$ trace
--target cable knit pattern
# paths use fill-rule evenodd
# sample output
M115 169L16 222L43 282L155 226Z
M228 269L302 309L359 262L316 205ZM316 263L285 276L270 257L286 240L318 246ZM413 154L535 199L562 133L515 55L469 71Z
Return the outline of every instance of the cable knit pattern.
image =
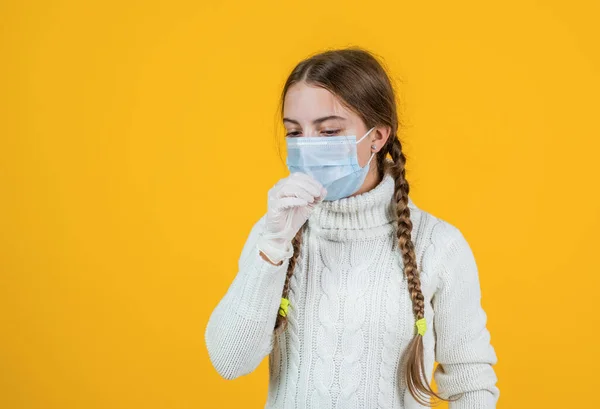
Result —
M426 409L414 400L406 388L404 375L400 370L407 346L415 332L415 320L402 261L396 242L396 215L393 203L394 179L387 173L380 183L370 192L317 205L305 226L300 254L290 284L290 303L287 331L275 340L273 332L289 261L273 266L258 255L256 240L264 227L264 216L254 225L242 250L236 274L229 288L211 314L205 332L205 340L211 362L219 374L226 379L234 379L253 372L265 357L269 356L269 388L264 409ZM420 271L428 329L424 336L425 367L430 381L434 375L440 395L449 397L464 393L462 398L448 405L450 409L493 409L500 397L494 366L497 359L486 324L487 317L481 305L481 294L476 262L468 243L457 227L421 209L409 198L409 207L413 224L412 238ZM434 373L434 360L440 363Z
M282 348L272 348L269 359L269 380L268 397L268 401L277 402L278 397L281 395L281 392L277 386L279 384L282 370L281 363L281 356ZM281 339L281 335L278 337Z
M340 394L338 398L336 408L359 408L358 391L364 369L360 361L365 351L363 326L366 316L366 301L364 296L370 284L367 267L370 265L373 254L376 249L372 248L364 254L360 252L356 243L352 243L352 248L350 254L350 262L348 273L347 290L343 312L343 329L341 349L342 359L339 373L340 383Z
M318 304L318 322L319 326L315 340L316 354L318 358L314 368L315 376L314 380L315 388L312 397L312 407L328 409L333 407L332 387L334 380L335 367L334 356L336 349L338 336L337 323L340 312L341 273L339 266L341 262L340 257L343 246L337 243L331 247L331 251L321 254L324 267L320 276L321 295Z
M399 351L396 347L398 336L397 324L399 319L400 306L398 302L384 302L387 300L394 300L400 293L400 287L401 279L395 279L387 287L385 298L383 303L386 319L384 320L385 326L383 334L383 341L380 370L379 381L378 408L383 409L394 408L394 388L396 376L396 370L399 359ZM405 285L404 291L408 291Z
M290 292L288 296L290 303L288 311L288 326L287 330L289 358L288 363L289 371L288 384L287 388L291 391L291 395L296 393L298 381L300 373L299 367L300 363L300 350L301 344L299 320L299 310L298 306L301 305L302 288L305 278L305 274L295 274L291 277L290 284ZM299 252L297 263L297 271L302 271L306 262L305 258L306 254L304 245ZM295 396L289 398L288 407L293 404Z

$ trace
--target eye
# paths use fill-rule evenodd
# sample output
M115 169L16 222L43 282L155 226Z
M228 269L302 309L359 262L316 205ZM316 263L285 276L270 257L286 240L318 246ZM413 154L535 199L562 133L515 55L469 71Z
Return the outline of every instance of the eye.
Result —
M327 130L321 131L327 136L332 136L340 132L342 130L340 129L336 129L332 130Z
M299 133L298 131L292 131L294 132L290 132L286 134L286 137L297 137Z

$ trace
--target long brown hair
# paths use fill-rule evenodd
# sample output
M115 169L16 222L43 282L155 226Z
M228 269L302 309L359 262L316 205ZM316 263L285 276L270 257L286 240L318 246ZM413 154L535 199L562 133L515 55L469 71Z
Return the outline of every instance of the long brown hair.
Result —
M409 185L405 177L406 158L402 150L402 144L398 137L399 123L394 87L382 63L373 53L357 46L328 50L313 55L299 62L286 80L281 96L280 104L282 117L285 96L290 86L301 81L324 88L339 98L341 102L361 117L367 128L375 126L387 126L391 128L391 133L386 143L376 156L377 169L380 175L388 170L395 179L395 188L393 199L396 205L398 247L403 259L404 269L412 302L415 321L424 317L424 297L422 293L414 246L411 239L412 225L408 203ZM428 406L434 406L441 402L430 403L431 398L447 401L459 399L446 399L438 395L430 386L426 380L424 362L423 337L417 331L406 349L403 369L408 390L419 403ZM282 296L288 298L290 283L300 251L303 229L300 229L293 241L294 253L289 262ZM287 317L278 313L275 328L276 339L287 327ZM385 159L389 153L391 157L391 163Z

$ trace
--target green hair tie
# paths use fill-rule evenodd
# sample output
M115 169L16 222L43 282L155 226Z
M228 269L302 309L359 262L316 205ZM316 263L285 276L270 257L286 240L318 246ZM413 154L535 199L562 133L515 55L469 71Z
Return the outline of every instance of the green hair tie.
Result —
M425 334L426 330L426 322L425 318L422 318L416 321L416 325L418 333L419 334L422 336Z
M279 315L286 316L287 316L288 308L288 307L290 303L288 299L284 297L282 297L279 310Z

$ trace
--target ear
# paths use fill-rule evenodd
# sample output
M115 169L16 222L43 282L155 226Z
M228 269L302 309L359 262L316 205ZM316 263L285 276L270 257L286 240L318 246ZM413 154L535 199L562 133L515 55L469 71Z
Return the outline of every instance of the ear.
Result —
M386 143L390 136L391 132L391 127L387 126L379 126L381 127L376 127L370 135L371 136L370 145L376 145L376 151L380 151L381 149Z

